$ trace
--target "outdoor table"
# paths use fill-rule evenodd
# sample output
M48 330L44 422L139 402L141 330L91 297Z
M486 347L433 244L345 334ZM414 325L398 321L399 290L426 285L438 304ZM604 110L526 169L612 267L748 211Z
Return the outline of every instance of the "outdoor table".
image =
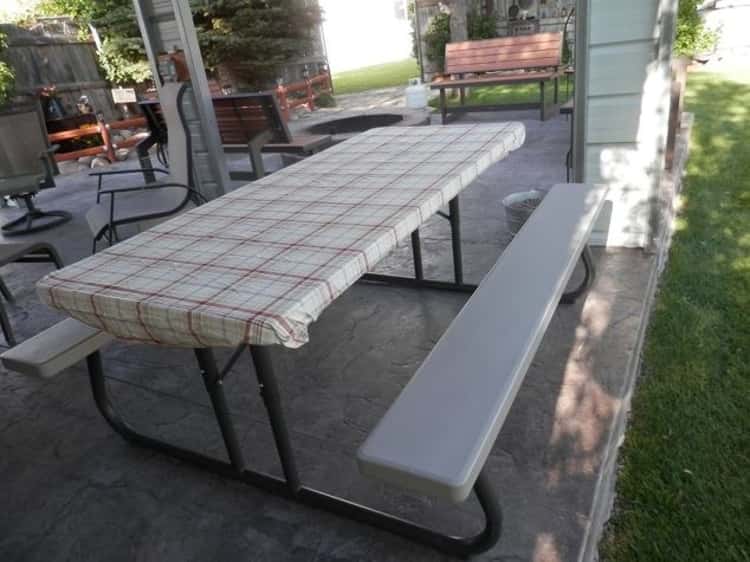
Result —
M221 474L433 545L456 540L420 526L301 485L297 472L268 351L273 343L294 349L308 342L308 326L346 289L362 278L372 281L471 292L475 287L462 281L458 195L484 170L522 145L525 137L524 125L512 123L373 129L174 218L88 258L45 276L37 286L43 302L125 341L193 348L230 457L230 464L138 433L117 415L107 395L101 358L97 352L87 359L95 401L106 420L126 439L195 463ZM249 348L284 472L284 479L247 469L222 391L222 381L243 351ZM423 279L418 227L437 213L451 222L455 279L451 282ZM415 278L375 275L369 272L409 235L414 253ZM226 366L218 369L211 347L236 347ZM447 204L450 214L440 211Z

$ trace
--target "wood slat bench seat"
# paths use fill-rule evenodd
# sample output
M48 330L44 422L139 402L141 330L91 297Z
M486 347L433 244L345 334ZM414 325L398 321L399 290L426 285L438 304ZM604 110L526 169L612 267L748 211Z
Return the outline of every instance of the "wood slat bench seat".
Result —
M449 110L447 104L446 89L459 87L461 107L451 107L449 112L492 111L511 109L540 109L540 118L544 120L553 114L558 105L559 79L565 73L561 70L563 33L551 32L474 41L466 41L447 44L445 54L445 76L439 77L430 84L431 89L439 90L442 122L447 123ZM540 94L539 102L488 106L465 106L465 87L528 83L539 82ZM545 83L551 81L554 87L553 104L547 105L545 99Z
M559 184L552 189L503 253L399 396L358 451L357 458L361 472L410 490L460 502L466 499L476 482L581 254L604 203L605 187L580 184Z
M17 345L0 355L0 360L7 369L25 374L49 378L80 361L101 348L112 340L112 336L72 318L68 318Z

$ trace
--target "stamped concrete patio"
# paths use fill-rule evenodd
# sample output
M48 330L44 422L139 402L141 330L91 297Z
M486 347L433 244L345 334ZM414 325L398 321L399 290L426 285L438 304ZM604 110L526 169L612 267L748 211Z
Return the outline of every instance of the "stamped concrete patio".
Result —
M132 446L113 433L96 411L83 364L45 382L9 372L0 372L0 560L15 561L355 561L436 561L450 558L392 535L280 499ZM495 549L477 559L497 561L571 561L591 553L590 523L602 505L600 479L611 462L613 427L622 421L621 405L632 384L643 317L654 280L654 258L637 250L596 251L600 277L586 299L575 305L559 307L487 464L498 490L504 514L503 536ZM353 454L459 310L467 297L455 294L358 284L336 301L311 328L311 343L296 351L275 349L284 403L303 478L314 486L441 529L467 534L480 526L480 512L474 499L458 507L402 493L358 475ZM138 428L181 443L199 444L206 452L224 457L220 437L191 352L115 343L104 351L110 386L126 417ZM533 112L471 118L523 119L527 127L526 145L483 174L461 197L464 259L468 281L479 281L508 243L500 200L508 193L564 182L569 125L563 116L541 124ZM243 359L225 382L249 465L280 475L270 431L248 358ZM56 244L67 264L89 255L91 242L83 215L94 200L95 182L82 173L58 178L58 188L40 193L38 206L73 211L74 221L39 236ZM33 285L49 268L38 263L6 266L1 273L17 299L7 308L20 341L40 331L62 318L38 302ZM437 216L422 231L427 276L449 277L451 270L449 225ZM410 254L407 246L380 265L383 269L410 273ZM15 210L3 209L0 220L9 220Z

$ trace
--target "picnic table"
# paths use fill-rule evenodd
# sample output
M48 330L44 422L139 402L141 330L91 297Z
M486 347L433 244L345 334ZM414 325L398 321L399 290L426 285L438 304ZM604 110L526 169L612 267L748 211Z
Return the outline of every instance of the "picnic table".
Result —
M294 349L308 342L308 326L334 300L444 206L450 204L483 170L523 144L526 129L519 122L460 126L373 129L299 163L225 195L44 278L38 285L41 300L81 321L125 340L197 348L280 344Z
M503 319L493 308L532 303L527 321L512 311L513 326L527 326L505 337L513 353L501 345L466 347L449 334L440 353L480 362L460 375L475 382L468 401L485 403L454 428L452 441L439 446L453 461L434 465L451 473L459 461L470 464L463 482L434 488L454 501L462 501L473 488L485 515L485 529L471 537L455 537L304 485L297 469L269 350L273 344L296 349L308 342L308 326L346 289L359 280L470 292L477 288L462 281L458 196L484 170L523 144L526 130L520 122L458 126L373 129L307 159L196 208L44 278L37 286L43 302L73 316L3 355L3 364L16 370L49 377L85 356L96 405L109 424L129 441L162 452L298 502L384 529L463 557L490 549L500 537L502 519L498 500L485 473L479 474L489 448L474 448L473 441L492 443L522 378L600 208L601 195L589 188L556 189L545 214L528 236L534 252L549 248L541 276L532 271L522 281L537 288L519 301L515 290L503 301L497 288L525 257L525 241L506 264L489 273L490 282L462 320L500 334L486 319ZM227 450L228 462L139 433L118 415L108 396L100 348L111 336L130 341L193 348ZM247 467L226 401L221 382L248 347L283 471L283 478ZM451 221L455 280L443 281L424 279L418 235L420 225L438 213ZM395 475L389 444L401 445L387 435L388 421L358 456L363 473ZM415 260L413 278L370 274L395 247L410 236ZM408 385L430 400L458 396L445 382L459 384L455 373L446 378L436 370L436 383ZM506 353L511 367L502 370L481 355L489 350ZM225 366L217 365L211 347L235 347ZM416 420L401 421L403 408L395 408L396 426L421 426ZM453 403L462 416L447 416L456 421L467 412L463 402ZM431 443L441 435L420 435L420 442ZM419 410L405 408L429 425ZM435 405L436 411L449 411L449 406ZM546 232L538 225L557 225ZM453 445L465 450L452 454ZM546 242L551 231L555 244Z

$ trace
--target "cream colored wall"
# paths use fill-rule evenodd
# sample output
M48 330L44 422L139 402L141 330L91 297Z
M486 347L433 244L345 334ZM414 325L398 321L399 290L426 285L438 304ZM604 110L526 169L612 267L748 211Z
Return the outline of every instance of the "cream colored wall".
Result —
M650 245L657 229L658 211L658 190L663 164L669 99L671 34L665 17L671 17L676 9L676 0L590 0L589 6L587 64L586 119L584 141L584 180L588 182L606 182L610 187L608 212L604 213L594 231L592 242L609 246L646 247Z

